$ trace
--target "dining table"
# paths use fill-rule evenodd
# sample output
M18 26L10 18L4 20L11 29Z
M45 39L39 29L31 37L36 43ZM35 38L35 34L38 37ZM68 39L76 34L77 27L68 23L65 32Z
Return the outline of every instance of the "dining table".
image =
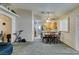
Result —
M49 32L43 31L41 34L42 42L49 43L59 43L60 39L59 41L60 37L60 32L56 31L47 31Z

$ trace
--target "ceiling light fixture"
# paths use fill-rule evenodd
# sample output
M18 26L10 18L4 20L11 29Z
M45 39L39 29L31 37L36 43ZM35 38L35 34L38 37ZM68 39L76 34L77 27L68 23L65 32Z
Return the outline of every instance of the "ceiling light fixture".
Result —
M46 22L48 23L52 21L47 19Z
M50 20L57 20L58 18L55 13L56 12L42 12L40 13L44 14L42 15L46 17L43 19ZM46 15L47 16L45 16L45 15Z

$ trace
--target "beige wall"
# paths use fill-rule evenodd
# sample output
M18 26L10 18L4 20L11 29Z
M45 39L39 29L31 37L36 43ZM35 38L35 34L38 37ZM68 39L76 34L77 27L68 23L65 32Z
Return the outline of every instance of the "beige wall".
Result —
M11 28L12 30L11 25L11 18L10 18L7 16L0 14L0 29L3 31L4 35L4 42L7 42L7 38L6 37L7 34L11 34ZM1 24L3 23L6 23L6 25Z
M70 13L66 15L62 18L60 20L64 19L65 17L69 17L70 22L69 25L70 29L69 27L69 32L62 32L62 34L61 41L62 41L66 44L70 46L71 46L71 47L76 49L76 42L77 44L76 39L76 15L78 15L79 13L79 8L77 8L71 12Z

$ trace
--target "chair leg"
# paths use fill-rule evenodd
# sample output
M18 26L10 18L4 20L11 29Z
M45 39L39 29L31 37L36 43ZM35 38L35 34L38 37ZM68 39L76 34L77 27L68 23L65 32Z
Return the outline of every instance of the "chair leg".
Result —
M49 42L51 45L51 39L49 37Z
M52 44L52 36L50 39L50 40Z
M54 44L57 44L57 40L58 42L57 38L54 38Z

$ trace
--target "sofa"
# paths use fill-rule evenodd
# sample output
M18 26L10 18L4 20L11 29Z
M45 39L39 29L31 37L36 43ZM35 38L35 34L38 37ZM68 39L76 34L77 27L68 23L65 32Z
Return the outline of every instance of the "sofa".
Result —
M0 43L0 55L11 55L13 50L13 45L10 43Z

